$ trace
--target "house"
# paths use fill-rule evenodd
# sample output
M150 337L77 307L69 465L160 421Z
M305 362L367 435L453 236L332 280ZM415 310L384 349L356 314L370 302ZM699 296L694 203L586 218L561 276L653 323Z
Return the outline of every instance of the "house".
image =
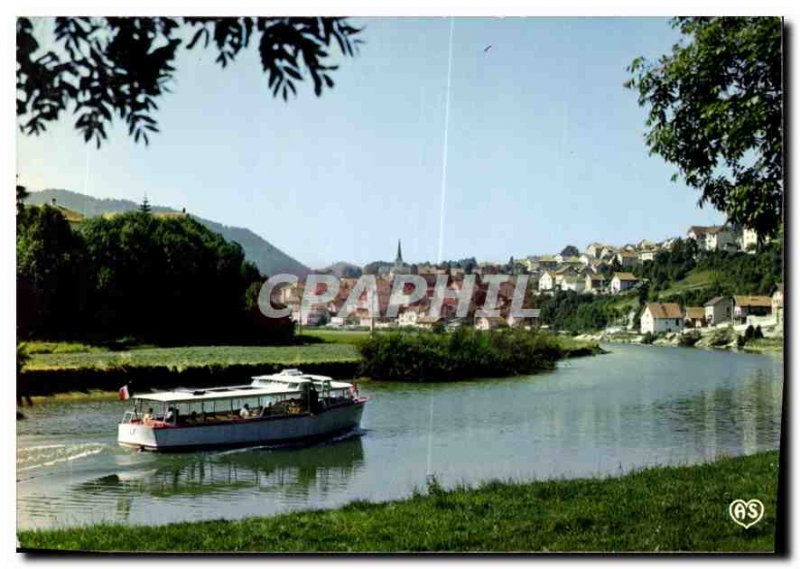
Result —
M691 226L687 233L688 238L696 240L699 250L712 251L719 250L733 252L738 251L739 247L738 238L736 232L728 226Z
M610 287L612 293L618 293L631 289L639 280L631 273L625 272L614 273L612 278Z
M487 330L505 327L509 326L508 325L507 320L499 316L493 317L480 316L475 318L475 328L479 330Z
M585 248L585 253L588 257L598 259L596 258L600 258L601 253L605 245L597 242L593 242Z
M561 290L571 290L578 293L583 292L585 288L585 279L576 275L566 275L561 279L560 284Z
M402 309L398 316L398 326L416 326L424 313L424 311L421 306L409 306Z
M683 329L684 323L684 315L679 305L675 303L647 303L641 317L640 329L643 334L649 332L655 334L669 332L679 332Z
M432 316L425 316L417 318L417 326L421 328L425 328L430 329L439 324L444 325L445 319L441 316L436 317Z
M617 249L614 247L606 245L601 249L600 254L600 259L612 259L617 252Z
M772 300L769 296L741 295L734 295L734 320L744 324L749 316L765 316L771 314Z
M771 297L771 307L772 313L775 317L778 325L783 325L783 291L784 287L783 283L778 283Z
M623 266L630 266L638 264L640 261L638 253L633 250L625 249L620 251L615 255L615 259Z
M508 326L513 327L530 326L537 327L540 313L540 309L532 309L533 313L534 313L532 317L528 317L514 316L512 311L508 311L508 314L505 319Z
M696 328L705 327L706 323L706 312L704 307L696 306L688 306L684 308L684 323L686 328Z
M640 250L638 254L639 262L654 261L656 255L658 251L654 249L646 249Z
M727 297L717 296L706 302L704 306L706 322L708 326L717 325L723 323L731 323L733 316L733 300Z
M748 252L755 252L758 246L759 240L759 235L755 230L744 228L741 233L739 240L740 250Z
M545 291L550 291L554 289L555 283L555 274L550 271L544 271L541 276L538 283L538 289L540 292Z
M605 283L605 279L603 275L599 273L590 273L585 276L585 290L592 292L598 292L604 287Z

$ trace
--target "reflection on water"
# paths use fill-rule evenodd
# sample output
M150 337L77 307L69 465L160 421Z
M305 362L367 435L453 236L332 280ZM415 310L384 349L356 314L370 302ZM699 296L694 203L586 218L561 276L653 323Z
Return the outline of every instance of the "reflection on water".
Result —
M256 449L171 455L132 452L116 446L116 427L125 405L117 401L43 405L30 409L30 419L18 423L18 522L21 527L61 526L106 521L142 524L266 515L298 509L334 507L356 499L383 500L407 496L425 484L429 442L432 469L444 485L479 482L489 479L531 479L619 473L651 464L687 463L778 448L784 364L780 357L685 349L613 345L609 355L567 361L555 372L528 377L436 384L363 384L361 389L374 397L365 411L361 435L302 449Z

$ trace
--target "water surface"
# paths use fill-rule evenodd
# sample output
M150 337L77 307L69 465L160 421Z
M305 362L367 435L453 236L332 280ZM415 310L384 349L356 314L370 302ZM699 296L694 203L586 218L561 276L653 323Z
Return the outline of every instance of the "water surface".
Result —
M305 449L253 449L173 455L134 452L115 446L116 426L128 403L114 401L44 404L25 410L30 419L18 422L17 491L19 528L65 526L104 521L141 524L265 515L299 509L334 507L356 499L383 500L404 497L423 487L429 468L444 485L472 484L491 479L518 480L616 474L647 465L695 463L724 455L741 455L779 448L783 357L662 347L613 344L608 355L564 361L555 372L525 377L435 384L361 384L361 392L374 396L366 408L360 434Z

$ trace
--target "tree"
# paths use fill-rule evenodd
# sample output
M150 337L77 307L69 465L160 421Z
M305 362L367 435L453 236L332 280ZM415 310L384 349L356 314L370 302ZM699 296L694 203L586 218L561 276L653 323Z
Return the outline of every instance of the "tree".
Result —
M212 45L217 53L216 61L224 68L243 50L257 42L262 68L268 77L268 84L273 96L285 99L297 92L296 83L310 75L317 96L335 84L330 73L339 67L331 63L331 49L335 43L342 56L354 56L361 41L355 37L361 30L352 26L346 18L196 18L139 18L59 17L54 20L53 41L55 48L42 53L30 18L18 18L16 27L17 45L17 117L19 129L26 134L38 134L70 108L77 116L75 126L87 142L94 140L99 148L115 115L124 122L134 140L149 143L149 133L159 132L154 113L157 109L157 99L171 88L177 53L184 44L187 50Z
M576 257L580 255L580 251L576 246L572 245L568 245L559 253L564 257Z
M142 213L147 214L151 213L152 208L151 207L147 198L145 194L142 204L139 207L139 211Z
M760 236L774 235L781 221L783 188L782 177L782 22L778 17L733 18L684 17L673 19L672 24L689 41L681 41L655 63L636 57L628 69L632 77L625 85L639 92L639 105L649 107L646 142L650 150L679 168L673 179L680 177L690 186L702 192L697 205L707 203L727 214L729 221L756 230Z

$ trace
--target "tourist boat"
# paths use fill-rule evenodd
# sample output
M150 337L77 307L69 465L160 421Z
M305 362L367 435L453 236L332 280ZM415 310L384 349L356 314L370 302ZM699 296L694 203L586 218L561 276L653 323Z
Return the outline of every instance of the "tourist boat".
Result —
M151 451L180 451L242 446L284 444L303 444L351 432L358 429L367 397L361 397L355 384L336 381L324 376L305 374L295 369L288 369L276 374L256 376L249 385L194 389L184 389L133 395L133 408L125 413L118 427L118 442L120 446Z

